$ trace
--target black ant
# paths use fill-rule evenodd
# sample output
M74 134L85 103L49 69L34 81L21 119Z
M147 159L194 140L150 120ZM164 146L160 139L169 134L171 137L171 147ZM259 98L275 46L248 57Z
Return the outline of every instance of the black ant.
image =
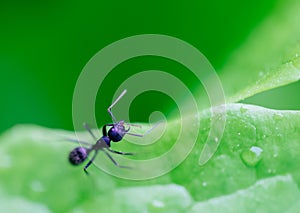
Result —
M77 147L72 150L69 155L69 162L74 165L78 165L84 162L92 151L94 151L94 154L90 161L85 165L84 170L85 173L88 174L87 169L93 162L97 155L99 150L104 152L107 156L117 167L124 168L130 168L130 167L119 165L113 158L109 153L109 152L122 155L133 155L133 153L129 153L117 151L110 148L111 144L111 141L118 142L122 140L125 134L140 137L144 136L154 128L154 127L149 130L144 134L137 134L129 133L130 127L131 126L137 126L139 125L127 124L129 128L125 130L124 122L123 120L117 121L113 114L111 110L114 105L124 96L127 91L128 90L124 90L120 95L111 105L108 109L108 112L113 120L113 124L107 124L103 126L102 131L103 136L98 140L91 130L91 129L85 122L84 127L90 134L96 142L94 145L83 141L68 140L74 142L79 142L90 147L86 148L87 147ZM111 127L107 132L106 128L107 126Z

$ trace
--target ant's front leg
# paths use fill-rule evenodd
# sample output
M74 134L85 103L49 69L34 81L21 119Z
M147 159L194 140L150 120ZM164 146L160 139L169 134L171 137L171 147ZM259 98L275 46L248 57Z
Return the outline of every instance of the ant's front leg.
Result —
M127 91L126 88L119 96L108 108L108 112L110 115L114 123L117 123L117 121L113 114L111 110L114 106L116 104L117 104L120 99L124 96Z

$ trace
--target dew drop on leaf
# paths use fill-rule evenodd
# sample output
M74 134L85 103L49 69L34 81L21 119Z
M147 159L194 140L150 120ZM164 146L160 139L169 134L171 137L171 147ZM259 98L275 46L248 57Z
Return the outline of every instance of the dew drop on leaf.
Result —
M30 186L32 190L32 191L39 192L43 192L44 191L44 187L40 181L36 180L35 180L33 181L32 181Z
M267 173L272 174L276 174L276 169L272 169L270 167L267 171Z
M246 113L248 110L242 106L240 108L240 112L242 113Z
M252 147L246 150L241 153L241 158L244 163L248 166L249 166L253 167L257 165L262 158L262 155L263 149L257 146L252 146Z
M293 65L297 68L300 69L300 59L299 54L296 54L296 56L292 61Z
M158 207L164 207L164 203L163 202L158 200L155 200L151 203L155 206Z
M278 120L277 121L282 119L283 118L283 114L281 113L274 113L273 118L274 120Z

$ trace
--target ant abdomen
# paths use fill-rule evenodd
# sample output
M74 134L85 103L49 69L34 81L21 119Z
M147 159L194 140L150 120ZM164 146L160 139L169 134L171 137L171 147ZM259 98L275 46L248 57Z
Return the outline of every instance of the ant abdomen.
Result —
M86 148L82 147L78 147L74 148L70 153L69 156L69 162L73 165L78 165L85 161L88 155L88 152Z

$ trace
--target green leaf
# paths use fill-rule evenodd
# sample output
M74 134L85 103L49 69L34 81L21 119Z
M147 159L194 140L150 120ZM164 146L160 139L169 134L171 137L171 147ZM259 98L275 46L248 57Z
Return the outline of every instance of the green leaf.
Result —
M230 62L220 71L220 77L225 93L227 103L237 102L261 92L268 90L300 80L300 46L299 39L300 29L298 26L298 20L300 20L300 15L297 11L300 6L299 1L291 0L290 1L280 2L272 15L268 18L250 35L248 39L229 59ZM211 140L205 144L199 162L204 165L218 148L218 144ZM207 106L207 95L202 91L199 99L200 107Z
M46 213L50 213L50 210L45 206L41 204L31 202L21 197L17 197L17 196L12 198L5 195L0 195L0 203L1 209L2 211L16 213L14 212L33 213L39 213L43 212Z
M60 130L50 130L36 126L18 125L0 136L0 198L1 210L5 212L23 212L29 209L40 212L159 212L214 211L218 207L228 211L247 212L259 211L280 212L284 211L297 212L299 207L299 199L300 173L299 169L300 155L300 111L277 111L255 106L240 104L228 104L226 108L226 124L223 138L218 138L219 146L216 153L208 153L212 158L205 164L200 166L199 162L201 149L205 153L210 149L203 149L210 130L211 118L209 109L201 112L199 117L201 126L198 139L190 155L174 170L160 177L145 181L132 181L121 179L108 175L93 164L89 169L91 176L85 176L80 166L76 168L68 164L67 157L69 152L75 145L61 141L62 138L76 138L73 133ZM295 0L291 0L280 3L274 13L256 29L241 48L228 59L228 63L221 72L221 78L226 94L228 102L235 102L260 92L296 81L300 78L299 69L299 54L300 46L297 41L300 31L298 25L300 4ZM161 155L172 147L180 129L179 120L169 123L163 137L153 145L142 147L124 142L112 145L114 149L142 153L141 155L131 156L130 159L146 159ZM118 170L103 155L99 155L95 163L107 165L108 170ZM193 131L196 123L195 115L183 118L189 121L189 131ZM118 158L118 163L123 164L127 159ZM187 141L189 132L184 132ZM15 207L21 205L21 209Z
M258 179L290 173L297 183L300 184L300 174L298 167L300 148L300 111L285 111L271 110L256 106L240 104L231 104L226 107L227 111L226 116L227 117L225 130L219 148L210 161L201 168L197 163L200 155L199 150L201 151L208 134L210 120L209 111L203 112L200 117L202 118L201 123L200 138L194 149L185 162L178 167L171 175L175 183L184 183L188 190L196 200L201 200L231 193L239 189L251 186ZM247 160L244 156L244 152L250 152L254 146L262 150L261 157L257 160L256 156ZM187 174L190 170L191 175L187 177L182 177L182 174Z
M272 14L262 22L260 26L256 27L246 40L243 45L234 52L227 58L228 62L223 68L220 73L220 77L227 97L227 102L236 102L242 100L255 94L294 82L300 79L300 39L299 41L300 29L299 25L300 15L299 10L300 6L300 2L296 0L290 0L286 1L280 1Z
M220 197L211 199L206 201L195 204L190 212L208 212L212 213L221 211L225 213L234 212L286 212L286 210L297 201L299 200L300 196L300 192L296 184L290 176L277 176L272 178L268 178L257 182L252 186L246 189L238 191L230 195Z
M20 194L22 199L44 206L54 212L82 210L88 212L109 210L117 212L121 209L127 209L121 212L139 212L143 211L156 212L181 212L186 211L199 201L210 203L211 198L217 199L220 206L227 205L227 199L217 197L229 195L230 203L237 206L242 201L248 203L249 196L238 198L239 190L254 193L258 200L266 202L261 209L272 209L266 199L266 193L270 193L268 198L277 202L281 198L280 193L287 194L291 188L291 195L299 196L295 183L300 186L300 174L298 162L300 161L300 111L277 111L249 105L239 104L232 104L227 106L227 122L224 134L218 150L209 162L203 166L198 165L199 154L210 128L210 110L201 113L201 123L200 136L193 150L185 161L173 171L159 178L139 182L120 179L106 174L93 164L90 169L91 176L85 176L82 170L82 166L76 167L70 166L67 160L68 153L75 145L57 139L64 137L74 137L72 133L59 130L51 130L35 126L19 125L8 131L0 137L1 150L0 189L6 196L11 198L12 203L18 201ZM156 143L152 145L152 154L158 156L170 148L166 141L174 141L179 123L174 121L163 137ZM247 160L243 158L243 153L254 147L260 147L262 156L254 165L251 158ZM144 149L133 144L129 144L125 141L119 144L113 144L113 149L122 150L144 153ZM110 162L105 162L105 155L99 155L97 159L100 163L108 164L108 168L114 169L114 165ZM287 210L286 205L278 203L281 209ZM200 207L210 210L211 206L206 204ZM278 175L288 175L285 179L279 178ZM261 189L262 183L266 183L265 189ZM200 208L197 203L193 208ZM269 180L270 176L276 178ZM245 160L252 163L245 163ZM160 146L159 151L156 146ZM241 211L245 209L236 209Z

